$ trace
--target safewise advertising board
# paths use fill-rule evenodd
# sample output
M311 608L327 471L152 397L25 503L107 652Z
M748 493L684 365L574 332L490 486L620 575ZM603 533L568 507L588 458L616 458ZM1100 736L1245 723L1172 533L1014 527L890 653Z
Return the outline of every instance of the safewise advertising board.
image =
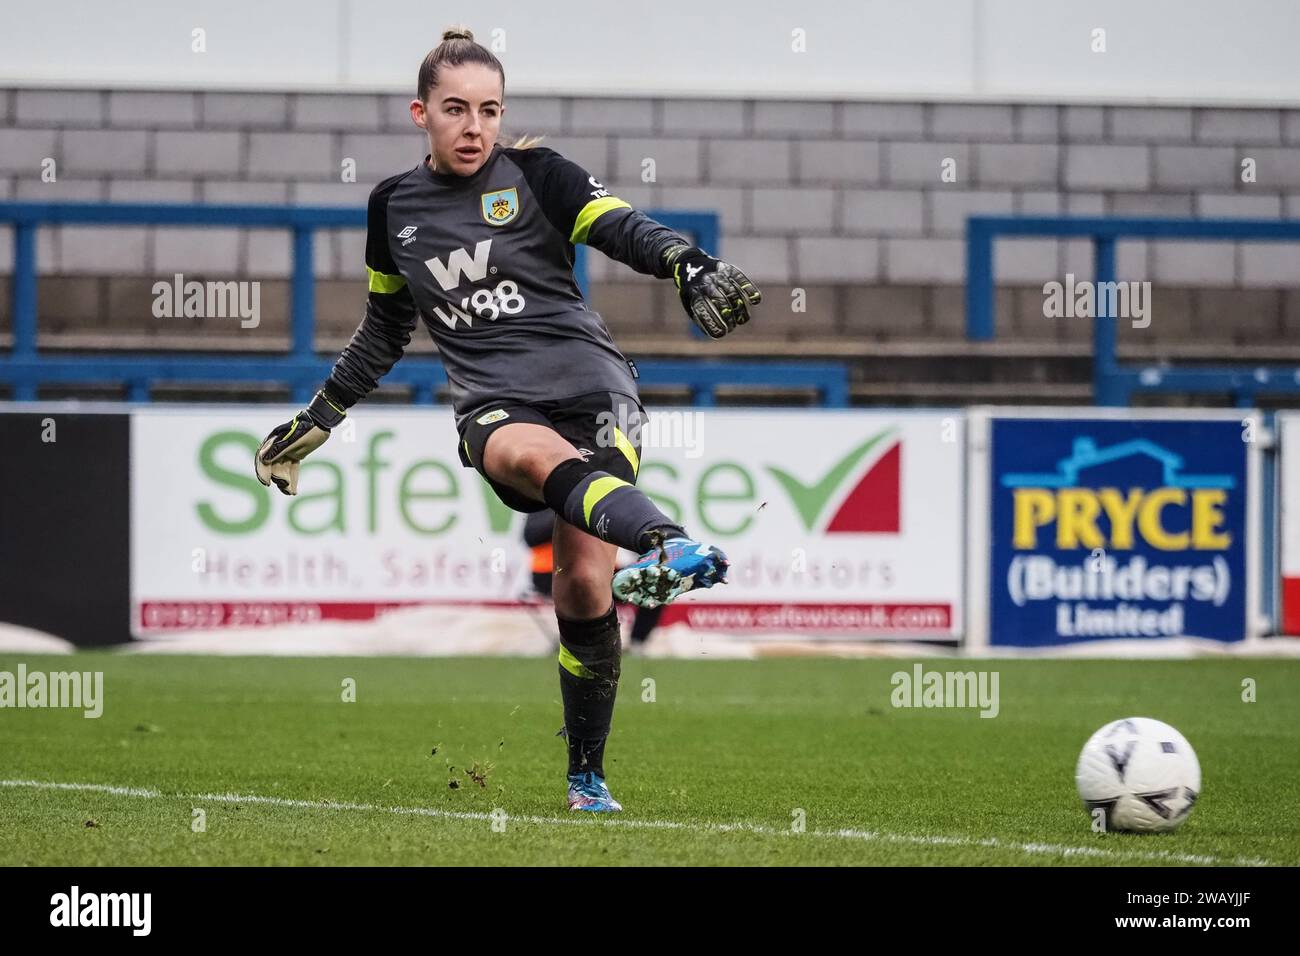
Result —
M303 464L296 498L260 486L250 464L261 437L296 409L271 407L145 407L132 412L131 579L134 632L369 618L389 608L424 603L510 603L529 585L529 561L521 539L523 516L504 508L474 471L461 467L451 410L362 406ZM730 584L688 595L667 609L663 620L716 630L753 632L800 631L812 635L894 637L957 635L962 629L963 418L956 413L683 409L653 412L643 431L639 486L674 520L726 551L731 561Z
M973 595L987 594L987 617L971 624L972 645L1046 646L1098 640L1194 637L1236 642L1250 635L1257 624L1249 610L1257 606L1258 419L1233 414L1055 410L975 413L971 416L971 507L984 512L972 515L969 587Z
M1277 413L1276 428L1279 444L1278 496L1280 567L1281 629L1284 634L1294 636L1300 635L1300 415L1292 413Z

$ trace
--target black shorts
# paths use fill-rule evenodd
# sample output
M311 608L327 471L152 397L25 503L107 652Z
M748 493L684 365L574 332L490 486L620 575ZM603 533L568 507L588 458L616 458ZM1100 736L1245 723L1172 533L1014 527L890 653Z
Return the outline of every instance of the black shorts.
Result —
M561 400L519 403L510 400L481 406L472 413L460 433L459 455L464 466L475 468L484 478L504 505L515 511L531 513L547 509L547 505L491 478L482 467L484 449L489 435L496 429L512 422L526 422L550 427L576 447L581 457L597 469L634 484L638 473L641 449L641 432L645 424L646 412L637 399L617 392L601 391Z

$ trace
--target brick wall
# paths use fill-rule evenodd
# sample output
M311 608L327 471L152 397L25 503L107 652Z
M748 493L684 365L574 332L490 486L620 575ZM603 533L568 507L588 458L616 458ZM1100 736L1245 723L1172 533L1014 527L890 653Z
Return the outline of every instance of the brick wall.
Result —
M1300 217L1300 110L509 97L505 130L547 134L546 143L583 165L634 206L717 209L723 222L723 252L765 288L762 334L773 339L846 336L887 339L946 339L962 335L963 219L973 213ZM404 96L0 90L0 199L290 203L362 206L373 183L416 162L424 153L422 134L411 126ZM180 271L193 278L265 278L263 336L283 336L284 312L266 305L283 301L290 260L287 233L228 230L66 228L40 234L42 330L184 332L179 320L155 320L148 311L148 283ZM1266 344L1300 331L1300 250L1293 244L1121 243L1121 277L1154 282L1154 319L1144 341L1206 340ZM1001 331L1017 338L1063 341L1087 338L1086 322L1042 318L1042 282L1091 272L1088 243L1027 240L1000 244ZM686 337L683 321L670 290L598 255L592 256L593 302L619 336ZM360 316L363 236L359 231L320 234L316 266L326 336L345 335ZM40 163L47 156L57 161L58 183L40 182ZM792 288L805 289L808 311L794 314L789 306ZM1242 183L1240 162L1249 156L1257 163L1257 182ZM10 271L8 232L0 232L0 275ZM356 160L357 183L339 181L344 158ZM940 181L941 162L955 160L956 182ZM655 160L655 182L641 179L645 159Z

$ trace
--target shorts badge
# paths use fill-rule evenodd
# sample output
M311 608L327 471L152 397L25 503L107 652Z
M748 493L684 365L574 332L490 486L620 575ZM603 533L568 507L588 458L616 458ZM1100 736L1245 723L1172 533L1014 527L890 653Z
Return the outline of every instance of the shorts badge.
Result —
M481 425L487 425L499 421L508 417L508 412L503 409L498 409L479 416L475 421Z

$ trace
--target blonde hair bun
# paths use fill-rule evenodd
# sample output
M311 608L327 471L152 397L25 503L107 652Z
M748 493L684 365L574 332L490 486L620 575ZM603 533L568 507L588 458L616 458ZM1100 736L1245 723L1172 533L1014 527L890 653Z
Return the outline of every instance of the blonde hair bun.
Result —
M442 40L447 41L457 39L463 39L473 41L474 38L471 30L467 27L457 26L444 31L442 35Z

